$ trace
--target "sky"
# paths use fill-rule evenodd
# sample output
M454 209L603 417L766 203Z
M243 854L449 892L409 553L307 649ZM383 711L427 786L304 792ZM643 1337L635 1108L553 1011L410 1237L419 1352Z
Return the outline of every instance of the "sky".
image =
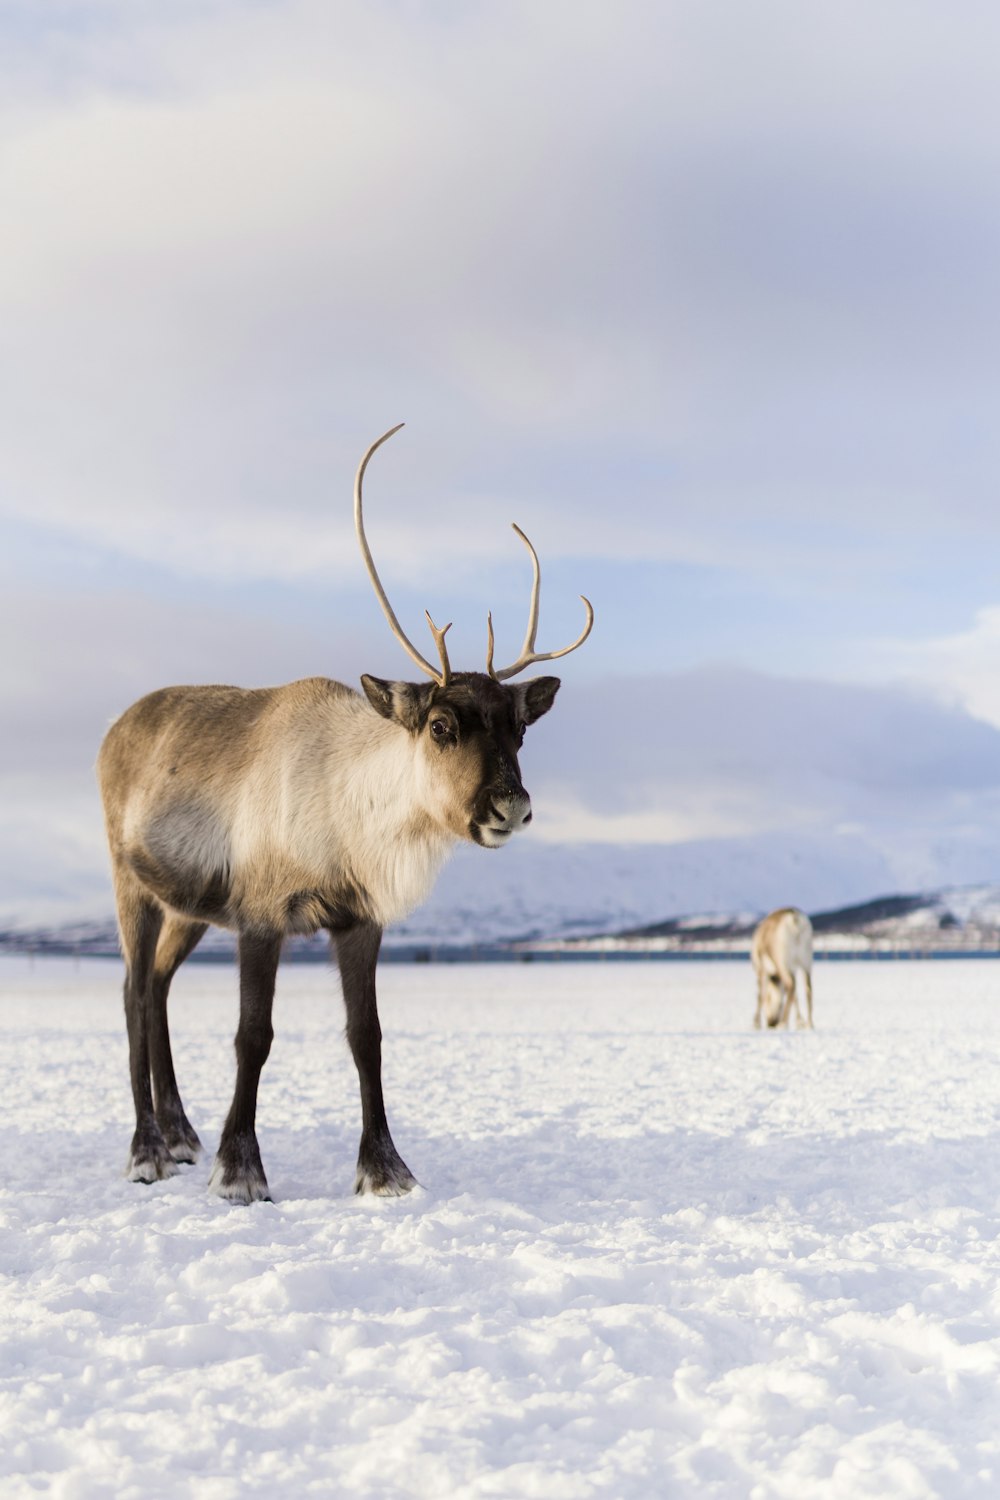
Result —
M929 847L976 845L975 879L1000 859L1000 423L1000 103L995 76L1000 14L984 3L964 6L961 26L941 4L653 3L228 3L5 3L0 6L0 718L0 915L41 902L108 901L93 761L106 725L138 695L170 682L274 683L304 676L406 675L361 565L350 519L353 472L370 441L400 420L407 425L372 461L365 493L369 538L398 615L425 654L424 609L453 624L453 664L481 669L490 609L502 659L518 654L531 573L510 521L526 529L542 556L541 647L575 638L586 593L598 617L591 640L562 664L558 707L533 730L523 757L539 840L661 842L849 829Z

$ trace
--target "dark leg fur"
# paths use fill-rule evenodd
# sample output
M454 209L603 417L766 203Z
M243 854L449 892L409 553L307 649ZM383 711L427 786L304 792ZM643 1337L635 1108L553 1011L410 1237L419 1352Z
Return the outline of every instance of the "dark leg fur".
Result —
M397 1152L390 1134L385 1113L381 1082L381 1033L377 1010L375 975L382 930L374 924L360 923L332 934L340 970L347 1017L347 1037L359 1074L362 1108L362 1130L355 1184L355 1193L369 1192L387 1196L398 1196L410 1192L416 1181Z
M177 917L168 917L164 923L157 946L147 1008L151 1070L156 1119L166 1144L175 1161L190 1164L196 1163L202 1152L200 1140L186 1116L177 1086L171 1052L167 1011L167 998L174 974L194 949L206 930L207 924L189 922Z
M256 1103L260 1073L270 1051L273 1035L271 1018L276 974L282 943L280 934L241 934L239 944L240 976L240 1019L236 1037L237 1077L233 1101L222 1134L209 1185L219 1196L243 1204L270 1199L255 1130Z
M155 1117L150 1076L150 1054L147 999L157 941L163 918L162 909L129 884L120 884L118 889L120 930L126 969L124 1000L129 1046L130 1077L136 1116L136 1125L126 1166L126 1174L131 1181L150 1183L175 1174L177 1168Z

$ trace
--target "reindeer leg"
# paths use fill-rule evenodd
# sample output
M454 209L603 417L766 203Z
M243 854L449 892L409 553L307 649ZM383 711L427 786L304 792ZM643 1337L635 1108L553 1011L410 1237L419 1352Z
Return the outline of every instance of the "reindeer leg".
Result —
M209 1183L209 1189L225 1199L243 1204L271 1200L254 1129L259 1077L273 1040L272 1011L275 981L282 940L280 933L243 933L239 941L240 979L240 1018L236 1036L237 1076L233 1101L224 1126Z
M807 968L803 972L807 1011L807 1018L805 1025L807 1029L814 1029L813 1016L813 999L811 973Z
M335 930L332 935L340 971L347 1018L347 1037L359 1075L362 1109L362 1129L355 1183L355 1193L369 1192L386 1196L400 1196L410 1191L417 1182L397 1152L390 1134L384 1106L381 1082L381 1032L377 1010L375 976L382 929L375 924L360 922L350 928Z
M796 1017L796 1029L802 1029L805 1023L801 1012L798 994L798 971L792 970L789 974L789 1018L793 1009Z
M150 992L148 1023L151 1069L156 1118L168 1149L176 1162L192 1164L198 1160L202 1152L200 1140L186 1116L178 1089L172 1061L167 1011L167 1000L172 979L180 965L191 953L206 930L206 924L193 922L171 914L164 922L157 945Z
M754 1029L760 1029L762 1022L761 1018L764 1011L764 1002L765 980L763 972L757 975L757 1003L753 1023Z
M155 1117L151 1084L148 1013L152 966L158 936L163 918L162 908L147 897L124 870L116 870L115 879L121 940L126 969L124 1000L129 1046L129 1064L136 1123L125 1171L129 1180L148 1184L172 1175L178 1171Z

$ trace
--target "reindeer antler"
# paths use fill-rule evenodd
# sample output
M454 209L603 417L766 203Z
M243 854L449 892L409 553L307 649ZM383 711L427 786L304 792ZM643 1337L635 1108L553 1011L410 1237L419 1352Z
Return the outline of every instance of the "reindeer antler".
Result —
M538 622L540 587L540 565L536 552L527 535L513 522L513 529L525 544L531 556L533 567L533 581L527 630L520 654L516 662L509 666L496 671L493 666L494 635L491 615L488 615L488 635L487 670L490 677L499 682L508 680L533 663L557 659L571 653L585 642L594 624L594 612L590 601L584 596L580 596L585 606L587 617L585 626L579 637L570 645L555 651L538 653L534 649Z
M375 451L405 424L399 423L371 444L360 463L355 480L354 499L354 516L357 535L366 567L377 597L394 635L414 662L441 687L447 687L451 674L445 638L451 623L438 630L427 610L425 614L441 660L441 671L437 672L411 643L401 628L380 581L364 531L362 503L363 477L369 461ZM536 652L534 648L538 622L540 585L540 567L536 551L525 533L514 523L513 529L528 548L533 564L533 581L527 630L521 652L515 664L495 671L493 664L494 638L491 615L488 615L487 673L496 682L507 681L533 663L558 659L574 651L586 641L594 622L594 612L589 600L581 595L587 614L586 624L580 636L570 645L552 652Z
M444 638L451 627L450 623L439 630L434 624L429 614L425 611L427 621L435 640L441 661L440 673L431 666L407 638L396 617L379 578L364 531L362 503L363 478L368 462L378 448L406 424L400 423L385 433L370 446L361 461L356 475L354 493L354 515L356 531L367 571L380 604L394 635L415 663L442 688L447 686L450 676L450 666Z

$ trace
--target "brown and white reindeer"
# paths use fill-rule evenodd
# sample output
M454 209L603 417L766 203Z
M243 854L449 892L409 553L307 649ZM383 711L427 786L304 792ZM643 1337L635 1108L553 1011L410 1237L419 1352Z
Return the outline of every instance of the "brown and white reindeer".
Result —
M125 1171L132 1181L151 1183L198 1159L201 1144L184 1111L172 1063L166 1006L171 979L212 923L238 933L240 984L236 1087L208 1185L221 1197L245 1204L270 1197L254 1128L258 1082L272 1042L272 1004L278 960L285 935L329 931L340 968L349 1042L360 1079L362 1128L354 1190L389 1195L407 1193L416 1182L392 1143L383 1102L375 974L383 928L425 898L450 847L463 838L486 848L501 848L533 816L517 760L525 729L550 709L560 684L552 675L507 684L533 663L557 659L582 645L593 625L593 609L585 598L586 624L577 641L559 651L536 652L540 575L537 554L520 528L534 567L528 626L521 653L511 666L495 669L490 617L486 672L453 672L442 630L427 616L441 664L433 667L405 637L381 585L363 529L362 484L368 461L398 426L372 444L359 465L353 494L356 529L369 576L394 635L430 682L387 681L363 674L363 694L321 677L256 691L227 686L171 686L140 699L110 727L98 759L126 974L124 993L136 1126Z
M787 1026L794 1005L797 1026L813 1029L813 1005L811 971L813 928L808 916L797 908L782 908L772 912L758 924L752 939L751 958L757 981L757 1004L753 1025L760 1029L763 1014L769 1027ZM796 989L796 973L802 974L807 1008L807 1020L803 1020Z

